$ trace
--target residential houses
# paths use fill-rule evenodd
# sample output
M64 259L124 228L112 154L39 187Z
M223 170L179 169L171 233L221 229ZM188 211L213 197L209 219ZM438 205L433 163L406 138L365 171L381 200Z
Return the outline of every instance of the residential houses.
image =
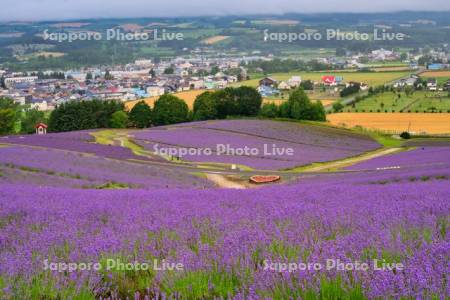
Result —
M274 79L270 77L268 77L261 79L259 82L259 86L273 87L277 84L277 80Z
M273 86L261 85L257 88L257 90L261 95L263 97L268 97L275 96L280 94L280 91Z
M433 78L431 78L427 80L427 89L430 91L437 91L438 87L438 84L437 79Z
M332 75L325 75L324 77L323 75L321 79L323 84L329 86L336 86L338 83L337 77Z
M401 56L397 53L393 51L387 50L382 48L377 50L372 51L369 55L369 59L377 61L391 61L398 60L400 57Z
M18 77L6 77L4 81L6 87L8 88L18 83L32 83L39 79L38 78L37 76L22 76Z
M198 89L222 89L233 83L238 81L238 77L227 73L231 68L236 69L246 76L246 69L239 66L242 60L229 58L207 59L198 58L190 59L177 58L170 61L166 61L156 64L147 59L140 59L131 64L122 66L91 68L87 68L79 70L70 70L63 73L65 78L51 79L44 79L33 75L37 72L27 74L2 71L6 88L5 90L0 90L1 95L14 99L17 103L29 105L40 110L51 110L57 105L71 101L87 101L95 99L129 101L149 97L157 97L167 93L174 93ZM219 72L212 75L202 76L191 75L201 72L210 74L213 66L218 66ZM164 69L171 67L175 70L174 74L164 74ZM50 70L45 72L39 72L46 78L56 72ZM104 79L107 71L113 78ZM93 75L87 79L88 74Z
M412 75L412 76L408 78L404 78L396 81L393 85L394 88L397 88L412 87L416 85L418 81L418 76L414 75Z
M287 82L288 85L292 88L298 88L300 85L302 81L301 77L299 76L292 76Z

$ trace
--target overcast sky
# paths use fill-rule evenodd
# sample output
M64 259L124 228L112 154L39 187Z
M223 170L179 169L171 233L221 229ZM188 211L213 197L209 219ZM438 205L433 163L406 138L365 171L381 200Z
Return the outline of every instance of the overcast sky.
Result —
M359 12L413 10L432 10L437 11L450 10L450 0L320 0L316 1L306 0L0 0L0 21L55 20L107 17L164 17L210 15L269 14L277 14L289 12Z

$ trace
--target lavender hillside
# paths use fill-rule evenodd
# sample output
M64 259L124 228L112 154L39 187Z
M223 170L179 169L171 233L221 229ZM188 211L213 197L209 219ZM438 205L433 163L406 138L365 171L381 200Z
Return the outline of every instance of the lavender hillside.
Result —
M399 167L405 167L425 165L426 166L435 167L438 165L446 164L450 163L450 147L420 147L409 151L393 154L368 161L354 165L348 168L349 170L382 168Z
M90 145L101 146L85 141L87 132L29 138L4 138L16 142L0 146L0 299L133 299L137 300L164 299L280 299L446 299L450 293L448 281L450 242L449 234L450 204L450 147L403 148L401 152L371 159L340 170L317 172L270 172L281 174L282 180L266 187L248 184L250 176L265 173L260 171L239 171L148 160L131 160L126 148L111 145L113 159L105 146L94 149ZM367 137L331 128L275 122L241 120L204 122L133 131L136 142L149 150L156 144L178 147L202 148L225 144L235 147L252 147L259 149L266 143L295 148L295 156L212 156L211 162L241 163L260 169L281 169L314 162L344 158L376 149L381 146ZM189 160L207 162L211 156L191 156ZM224 188L231 182L247 188L238 190Z
M27 177L21 181L23 182L33 183L47 185L53 185L63 177L73 179L70 186L83 187L96 186L110 182L121 183L129 186L141 188L165 188L196 187L201 188L213 186L207 181L176 169L168 167L164 168L147 164L141 164L95 156L91 154L71 152L54 149L32 149L22 146L10 146L8 147L0 147L0 164L3 168L21 170L36 175L31 178ZM11 181L5 175L0 180ZM44 176L48 180L43 180ZM39 179L34 182L33 179Z
M89 153L112 158L121 159L139 159L146 160L147 158L135 155L128 149L116 146L96 144L94 137L89 133L92 131L78 131L76 132L52 133L44 136L34 135L0 137L0 143L20 144L32 146L46 147L80 152Z
M233 121L224 121L202 122L169 127L152 129L141 132L135 134L136 142L149 150L153 150L156 143L161 147L168 147L196 149L208 148L216 150L218 145L228 145L234 149L245 146L258 150L257 155L244 155L232 153L217 153L213 155L196 154L183 156L184 160L199 162L216 162L247 165L253 168L271 170L292 168L316 162L330 161L357 155L363 152L376 149L380 146L369 138L342 130L315 126L306 126L295 123L251 120L235 120ZM272 146L279 148L288 148L293 149L293 155L281 154L263 150L265 146L270 150Z
M450 193L447 180L432 179L421 183L401 182L382 185L342 183L310 183L248 191L217 190L205 191L178 191L164 190L142 191L98 191L37 188L3 184L0 190L0 239L2 243L0 254L0 270L5 298L17 295L27 298L37 291L42 298L49 294L60 298L82 293L86 298L139 296L180 295L187 299L225 297L240 299L285 299L330 292L333 286L334 292L349 298L386 298L392 296L414 298L442 298L450 293L447 281L449 241L447 229L450 210L448 203ZM42 270L45 258L53 262L74 261L78 262L101 261L107 258L119 258L125 261L146 261L156 259L182 263L185 268L181 271L157 271L121 272L81 271L72 273ZM325 264L330 258L346 262L365 262L371 266L367 271L344 271L333 268L327 270L281 271L280 263L316 262ZM374 258L387 264L400 263L405 267L401 270L374 269Z
M224 121L202 122L193 126L204 128L228 132L241 133L248 135L267 138L275 140L284 141L305 145L310 145L318 147L356 151L366 151L375 149L380 146L369 137L345 130L322 126L312 126L298 123L286 122L276 122L265 120L234 120L230 121Z

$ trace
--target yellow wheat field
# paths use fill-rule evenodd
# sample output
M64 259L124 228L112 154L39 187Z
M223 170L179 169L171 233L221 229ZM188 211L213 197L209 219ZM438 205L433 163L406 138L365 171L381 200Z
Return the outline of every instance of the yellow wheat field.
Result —
M450 134L450 113L338 113L328 115L327 120L334 125L350 128L357 126L361 126L368 129L385 131L390 132L400 132L410 130L410 132L418 134L420 133L433 134Z
M433 77L440 78L438 77L450 78L450 71L427 71L422 73L421 72L421 76L426 77Z
M227 39L231 37L229 36L217 35L203 40L202 42L203 44L212 45L219 42Z

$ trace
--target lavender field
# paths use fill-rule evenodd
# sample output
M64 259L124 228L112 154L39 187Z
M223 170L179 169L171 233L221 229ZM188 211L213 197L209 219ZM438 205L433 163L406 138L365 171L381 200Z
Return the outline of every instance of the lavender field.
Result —
M255 169L270 170L288 169L313 163L331 161L358 155L365 152L377 149L381 146L370 138L347 131L330 128L304 125L296 123L251 120L233 120L229 121L218 121L191 123L168 127L157 128L135 133L135 141L149 151L153 150L155 146L194 149L212 149L215 155L193 154L188 154L182 157L183 160L198 162L215 162L245 165ZM233 149L239 148L243 145L253 149L257 149L258 153L254 155L241 154L230 151L226 152L218 150L218 145L226 145ZM293 150L293 155L274 153L271 147L282 148L289 148Z
M84 131L56 133L48 134L44 136L31 135L0 137L0 143L15 144L42 147L48 147L56 149L67 150L85 153L88 153L111 158L122 159L145 159L145 158L134 155L131 150L116 146L96 144L94 137L90 135L91 131L87 130Z
M446 299L450 296L449 273L450 240L449 236L450 206L450 147L422 147L376 158L349 166L340 172L300 173L290 182L240 190L219 188L202 176L195 175L190 167L152 161L129 161L130 156L112 157L106 152L91 152L82 139L70 138L72 145L63 147L57 140L53 148L51 137L26 144L17 142L0 146L0 299L302 299ZM290 123L273 123L261 131L262 121L221 121L216 123L205 122L133 132L134 138L148 148L155 142L196 147L205 147L225 141L235 145L261 146L261 140L290 145L303 154L286 160L261 157L239 159L254 159L255 166L275 168L354 155L381 147L369 138L337 130L333 146L333 131L307 126L296 132ZM108 189L108 184L118 185L121 189ZM286 125L282 133L275 132ZM73 137L85 135L73 133Z
M18 182L36 185L54 185L63 178L71 180L70 186L86 188L100 186L109 183L115 183L127 187L141 188L145 189L152 188L179 188L194 187L203 188L212 186L207 181L176 169L164 168L147 164L141 164L94 155L87 153L64 151L57 149L32 148L13 145L0 148L0 167L29 173L29 176L18 176L0 177L0 181L6 181L12 183Z
M350 170L354 169L369 168L373 169L376 168L403 167L414 166L420 166L420 165L432 167L436 167L443 164L445 165L450 162L450 154L449 147L421 147L405 152L403 152L382 157L354 165L348 168Z
M425 298L442 298L450 292L447 281L449 245L448 235L449 197L448 180L433 179L427 182L413 183L393 183L380 186L345 183L340 185L330 183L300 184L283 188L270 188L254 191L172 191L168 190L138 191L91 191L50 188L39 189L14 185L3 185L0 194L2 224L0 234L2 245L0 261L4 295L19 295L32 298L34 293L63 297L81 293L91 298L115 296L120 297L139 295L154 298L158 295L178 295L190 299L222 297L241 299L316 297L328 293L350 299L398 297ZM159 259L183 264L183 271L112 271L108 272L84 271L73 272L43 271L43 262L46 258L53 262L75 261L80 262L101 261L107 258L119 258L127 262ZM328 270L283 270L282 263L312 262L325 264L331 258L345 263L355 261L371 265L367 271L347 271L332 268ZM378 259L386 264L402 263L404 270L373 270L373 259Z

